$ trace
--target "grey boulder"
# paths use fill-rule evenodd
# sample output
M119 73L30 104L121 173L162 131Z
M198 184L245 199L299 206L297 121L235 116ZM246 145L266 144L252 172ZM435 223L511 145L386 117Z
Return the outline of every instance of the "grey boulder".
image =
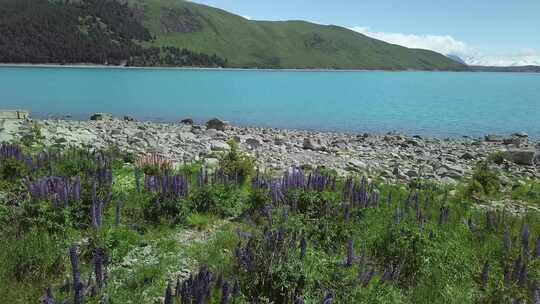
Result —
M210 119L212 120L207 121L206 125L207 129L214 129L220 131L225 131L229 126L229 124L225 121L221 120L217 118Z
M532 149L513 149L505 152L504 155L505 159L519 165L534 165L536 159L537 161L538 157L538 152Z
M90 118L91 121L98 121L113 120L113 118L112 114L108 113L94 113Z

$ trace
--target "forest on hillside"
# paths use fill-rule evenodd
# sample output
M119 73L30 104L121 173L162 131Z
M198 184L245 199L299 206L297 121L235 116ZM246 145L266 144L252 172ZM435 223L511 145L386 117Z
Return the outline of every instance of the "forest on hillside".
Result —
M139 21L139 13L126 4L118 1L102 0L62 1L37 0L0 0L0 63L57 63L61 64L78 63L149 66L190 66L223 67L226 63L225 59L176 47L144 48L140 42L147 42L153 39L150 33Z

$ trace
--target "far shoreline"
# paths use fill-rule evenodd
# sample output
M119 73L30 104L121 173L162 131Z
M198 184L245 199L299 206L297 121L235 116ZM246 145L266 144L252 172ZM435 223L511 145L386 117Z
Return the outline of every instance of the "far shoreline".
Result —
M134 66L109 65L89 64L82 63L80 64L43 64L21 63L0 63L0 68L42 68L75 69L132 70L172 70L195 71L216 71L263 72L333 72L337 73L342 72L403 72L425 72L470 73L508 73L531 74L540 74L540 66L538 71L513 71L487 70L490 68L521 68L519 67L480 67L487 69L485 70L472 69L456 70L429 70L407 69L400 70L382 69L333 69L315 68L311 69L291 68L236 68L232 67L224 68L183 66L185 67L165 66L154 66L150 67Z

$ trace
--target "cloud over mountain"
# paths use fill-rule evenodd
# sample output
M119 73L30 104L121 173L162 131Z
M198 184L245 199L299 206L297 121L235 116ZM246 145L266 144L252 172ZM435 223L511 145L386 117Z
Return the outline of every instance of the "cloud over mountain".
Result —
M472 65L507 66L540 65L540 51L531 49L518 50L501 53L494 53L488 54L477 50L463 42L449 35L423 35L409 34L390 32L380 32L371 30L369 27L355 26L350 29L376 39L410 48L416 48L432 50L447 55L453 55L458 56L464 60L467 64Z

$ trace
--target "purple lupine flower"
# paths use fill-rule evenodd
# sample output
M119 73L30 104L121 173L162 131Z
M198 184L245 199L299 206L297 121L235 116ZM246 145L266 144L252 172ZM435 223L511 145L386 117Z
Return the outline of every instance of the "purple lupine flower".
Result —
M391 280L392 278L393 273L393 269L390 265L390 267L386 267L384 272L380 279L379 283L382 284L386 283L386 282Z
M0 144L0 160L4 161L5 160L12 158L19 161L22 161L25 157L20 146L5 143L1 143L3 144Z
M471 233L476 234L478 231L478 229L474 223L471 217L467 220L467 224L469 229Z
M239 297L240 295L240 286L238 280L235 280L234 287L233 285L232 297L235 298Z
M225 282L222 287L222 295L220 304L228 304L229 302L230 296L229 283L227 282Z
M303 236L300 242L300 259L303 259L305 257L307 246L307 241L305 237L306 236Z
M396 207L396 211L395 213L394 220L395 224L400 224L402 219L402 213L399 203L398 203Z
M285 172L281 180L281 185L284 193L285 192L295 189L305 189L306 187L305 177L304 173L301 169L296 167L291 168Z
M350 219L350 206L349 204L345 204L344 207L344 219L347 223Z
M345 201L351 202L352 200L354 183L353 179L350 177L348 177L345 182L343 187L342 194L342 199Z
M503 281L505 286L508 286L510 284L511 280L511 275L510 270L507 264L505 263L504 262L503 269Z
M387 205L391 205L393 199L392 195L393 197L393 191L391 191L393 190L389 191L386 202L387 202Z
M346 248L347 254L345 266L347 267L351 267L353 264L355 258L354 251L354 243L352 239L347 240L347 244Z
M99 290L103 287L105 278L104 270L105 254L105 250L102 248L96 248L94 251L93 256L94 268L94 272L96 279L96 283Z
M145 191L149 192L158 193L163 197L172 198L183 198L187 196L189 191L187 179L183 175L178 175L170 176L168 172L166 172L159 176L153 176L145 175L145 180L144 185Z
M518 281L518 285L522 288L524 288L525 287L527 282L528 272L527 264L525 263L524 262L519 272Z
M94 228L94 229L98 229L101 227L102 219L103 205L103 201L100 199L96 199L92 201L91 212L91 221Z
M294 304L304 304L304 300L300 297L296 297L294 301Z
M169 282L167 285L166 291L165 293L164 304L174 304L174 300L171 283Z
M363 176L360 183L359 189L359 202L362 207L367 207L367 206L369 202L369 192L368 188L369 186L367 180L368 179L364 176Z
M74 296L74 304L82 304L84 300L84 285L81 281L81 276L79 268L78 259L78 246L72 245L69 250L71 267L72 267L73 284Z
M537 285L533 293L533 304L540 304L540 290Z
M272 212L273 210L271 205L267 204L263 207L262 212L262 213L267 219L270 224L271 226L273 222Z
M375 273L375 271L373 268L363 274L361 278L361 283L363 287L367 287L371 281Z
M525 255L527 255L529 251L529 226L526 224L525 224L522 229L521 234L521 242L523 251Z
M34 181L27 179L26 182L27 191L31 199L35 201L42 200L48 200L54 203L55 207L65 206L69 205L69 201L80 201L80 179L78 178L73 179L58 177L45 177Z
M269 181L268 181L264 178L260 172L259 168L257 168L256 174L251 183L252 189L253 190L267 190L270 188Z
M410 208L412 200L412 193L409 193L405 201L404 207L406 211L407 210Z
M487 211L489 212L486 212L486 229L489 230L494 230L497 225L496 215L495 212L491 211Z
M46 292L41 301L41 304L55 304L55 301L54 296L52 292L52 288L49 286L46 291Z
M212 296L211 291L212 288L211 283L215 280L213 275L206 267L202 267L196 275L191 274L189 279L185 280L183 283L177 282L176 293L180 295L181 301L182 304L200 303L209 303ZM171 295L172 293L172 285L171 287Z
M480 277L481 286L484 288L485 288L488 282L489 278L490 270L490 266L488 261L486 261L482 269Z
M522 255L518 256L514 262L514 264L512 274L512 280L514 281L518 281L520 272L522 268Z
M205 167L201 167L197 176L197 185L198 187L202 187L206 185L208 181L208 173L206 168Z
M284 205L282 209L282 219L285 223L288 220L289 216L289 211L290 207L288 205Z
M440 208L440 214L438 224L441 225L442 225L448 221L449 215L449 208L448 206L444 206Z
M508 229L505 229L505 231L503 237L503 247L505 251L507 254L510 253L512 245L512 243L510 233Z
M321 303L324 304L332 304L333 302L333 300L334 296L332 292L328 292L330 293L327 293L325 297L322 301Z
M270 193L271 199L273 204L276 205L282 201L284 196L283 194L282 185L279 181L272 181L270 185Z

